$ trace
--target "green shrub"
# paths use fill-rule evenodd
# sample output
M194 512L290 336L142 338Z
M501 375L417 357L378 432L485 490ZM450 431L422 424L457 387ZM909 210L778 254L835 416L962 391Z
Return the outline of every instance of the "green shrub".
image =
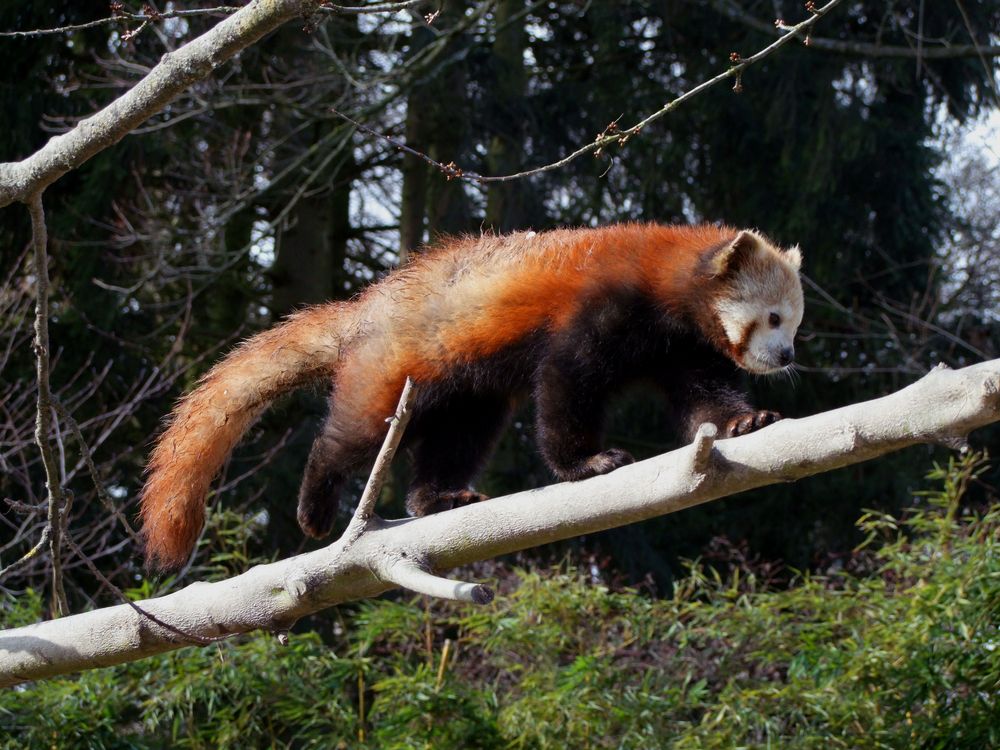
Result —
M333 644L325 644L314 634L295 635L284 648L268 635L183 651L129 665L36 684L0 695L2 747L124 747L633 748L790 747L979 748L1000 746L1000 507L981 514L959 513L961 495L983 465L977 457L968 457L931 473L941 488L918 496L919 506L905 520L869 513L859 522L869 538L839 571L795 576L786 589L770 590L745 566L726 573L695 563L670 600L653 601L632 591L611 591L567 569L513 573L516 586L485 608L421 600L363 602L348 618Z

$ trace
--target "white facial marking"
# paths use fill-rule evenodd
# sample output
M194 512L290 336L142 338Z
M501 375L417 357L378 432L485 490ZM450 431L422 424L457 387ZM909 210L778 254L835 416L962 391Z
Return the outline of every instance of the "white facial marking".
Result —
M738 343L742 338L747 328L761 314L761 306L756 301L737 298L723 298L716 305L718 316L729 341L734 344Z
M745 265L735 277L727 294L716 302L715 307L720 322L731 345L743 351L742 358L737 363L748 371L761 374L778 371L790 364L793 353L794 337L803 315L802 291L794 263L789 263L778 255L779 251L765 250L752 262ZM778 327L771 326L772 314L779 316ZM749 340L744 339L750 331Z

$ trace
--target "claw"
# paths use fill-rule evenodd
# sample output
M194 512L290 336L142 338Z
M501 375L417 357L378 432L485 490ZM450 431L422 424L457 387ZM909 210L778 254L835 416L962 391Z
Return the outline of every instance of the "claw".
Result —
M465 489L458 490L435 492L424 490L416 490L411 492L407 500L407 508L411 516L424 516L487 500L488 496L472 490Z
M728 437L734 437L750 433L773 423L781 419L781 415L777 412L766 410L760 410L739 415L729 420L726 427L726 433Z

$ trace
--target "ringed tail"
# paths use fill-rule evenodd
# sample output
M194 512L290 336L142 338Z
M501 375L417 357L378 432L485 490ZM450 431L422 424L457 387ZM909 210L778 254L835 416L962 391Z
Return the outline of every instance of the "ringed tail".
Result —
M276 397L318 379L331 376L349 332L350 306L344 303L328 303L297 312L275 327L244 341L204 376L195 390L182 398L170 416L167 427L157 441L148 464L146 482L141 495L141 514L147 566L163 570L177 569L187 561L197 541L205 519L205 502L212 480L248 428Z

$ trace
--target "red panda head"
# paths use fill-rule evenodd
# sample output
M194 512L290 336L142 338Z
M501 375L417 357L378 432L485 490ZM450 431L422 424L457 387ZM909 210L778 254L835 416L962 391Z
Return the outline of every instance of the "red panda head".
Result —
M741 367L749 372L763 374L775 372L791 365L794 355L794 337L803 315L803 296L799 274L801 254L797 246L787 250L777 249L754 231L741 231L735 239L715 252L708 260L711 277L718 284L711 298L712 311L725 336L727 353Z

